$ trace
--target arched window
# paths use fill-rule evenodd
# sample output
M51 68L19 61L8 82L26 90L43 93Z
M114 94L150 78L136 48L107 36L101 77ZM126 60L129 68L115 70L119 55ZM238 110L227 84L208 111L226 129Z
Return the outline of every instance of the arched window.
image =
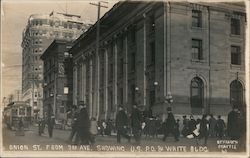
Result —
M231 82L230 87L230 101L231 105L238 107L236 108L241 108L243 104L243 87L241 83L237 80L235 80Z
M204 94L204 86L203 81L198 77L196 77L192 79L191 84L191 95L190 100L191 104L191 108L200 108L200 110L203 106Z

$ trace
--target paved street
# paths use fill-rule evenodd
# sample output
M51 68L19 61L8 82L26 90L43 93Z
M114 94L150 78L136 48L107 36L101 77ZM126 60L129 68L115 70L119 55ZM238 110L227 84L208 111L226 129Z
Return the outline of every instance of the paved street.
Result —
M11 131L5 128L3 130L3 140L4 150L19 151L25 150L32 151L40 150L45 151L43 150L50 151L73 151L71 150L82 151L128 151L139 152L143 151L152 152L164 151L169 152L187 152L191 151L196 152L221 151L221 149L218 149L218 144L215 138L209 138L207 147L203 146L196 146L196 140L194 139L180 138L180 142L175 142L173 137L167 138L166 142L161 141L162 136L159 136L159 138L148 138L142 137L141 146L136 146L133 138L129 144L127 140L123 139L121 144L116 144L116 136L97 136L95 145L91 146L77 146L69 144L67 140L70 134L70 130L63 130L55 129L53 134L53 138L48 137L47 129L45 129L45 134L41 136L38 135L38 131L36 126L31 126L29 130L25 131L25 136L16 136L14 131ZM238 151L234 149L230 151Z

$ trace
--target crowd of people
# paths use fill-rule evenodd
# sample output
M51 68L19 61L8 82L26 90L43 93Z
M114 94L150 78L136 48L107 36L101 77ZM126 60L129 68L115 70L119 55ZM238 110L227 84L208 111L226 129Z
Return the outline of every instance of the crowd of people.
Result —
M71 128L71 133L68 140L70 143L77 144L91 144L95 143L95 139L96 135L106 136L110 136L114 133L116 133L117 143L121 143L122 138L126 138L129 143L133 137L135 144L139 145L141 142L141 138L144 134L145 139L149 137L158 138L159 135L163 135L162 141L166 141L166 138L171 134L174 138L175 141L179 141L180 137L185 137L190 139L195 138L198 144L203 138L204 142L203 146L207 144L207 140L211 137L221 139L224 137L228 137L233 140L240 139L245 129L244 121L244 117L242 113L235 107L233 109L228 115L227 125L219 114L216 118L211 114L209 115L205 114L200 118L195 119L193 115L188 116L186 115L182 116L182 122L180 119L176 119L170 107L167 108L167 118L163 121L158 117L148 117L143 114L136 105L134 105L130 114L125 110L123 106L119 106L114 122L112 119L98 121L93 116L90 120L86 104L83 103L78 106L73 106L71 111L69 112L72 119ZM47 120L48 128L48 132L50 137L52 137L54 122L55 124L54 116L52 116ZM45 121L43 120L39 122L39 135L44 132Z

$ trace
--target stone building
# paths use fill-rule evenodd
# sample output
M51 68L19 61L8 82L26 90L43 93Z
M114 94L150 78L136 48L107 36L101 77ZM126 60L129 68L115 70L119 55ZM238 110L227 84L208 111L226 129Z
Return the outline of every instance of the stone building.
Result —
M51 43L55 39L59 39L72 40L78 38L89 26L89 24L82 21L80 16L54 12L49 13L51 14L34 14L29 17L27 25L23 32L22 47L22 58L23 63L22 72L22 99L31 105L32 109L32 115L37 116L38 112L42 115L42 109L43 91L42 87L43 79L43 63L40 59L41 55L44 51Z
M100 19L100 44L98 52L96 48L96 32L97 28L96 24L83 34L75 41L71 51L73 55L74 66L73 89L73 101L75 105L80 101L85 101L89 107L90 115L101 119L114 118L117 106L121 104L130 112L132 105L136 104L143 110L148 111L154 115L161 115L164 119L166 112L166 108L170 106L176 115L190 114L199 115L206 113L212 113L216 115L226 115L231 109L233 105L242 108L245 103L245 38L246 16L244 3L199 3L177 2L153 2L147 3L138 1L132 2L125 1L118 3Z
M41 57L44 63L44 75L43 73L44 78L43 95L44 96L43 101L43 106L45 118L47 115L51 116L52 114L55 115L56 120L66 120L67 112L71 107L72 105L73 78L73 71L72 73L73 68L72 55L70 55L68 51L71 47L71 42L64 40L54 40L48 48L44 52Z

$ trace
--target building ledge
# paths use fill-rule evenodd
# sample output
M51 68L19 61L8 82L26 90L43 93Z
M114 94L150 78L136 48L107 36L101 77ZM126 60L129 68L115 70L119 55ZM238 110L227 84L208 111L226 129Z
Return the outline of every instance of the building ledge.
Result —
M241 70L243 68L242 65L240 65L230 64L230 68L233 69Z

